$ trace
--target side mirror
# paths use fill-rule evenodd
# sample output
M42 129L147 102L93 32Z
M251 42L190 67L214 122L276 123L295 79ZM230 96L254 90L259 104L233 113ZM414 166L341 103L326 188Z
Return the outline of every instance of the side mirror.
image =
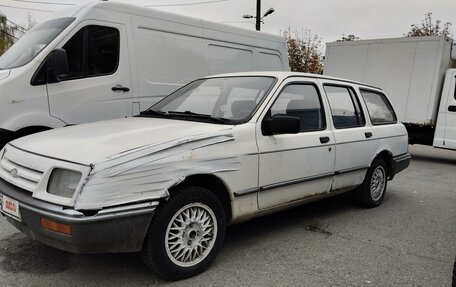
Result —
M52 83L59 82L61 77L66 75L69 73L69 69L67 55L65 50L63 49L53 49L48 56L47 60L48 76L48 83Z
M281 134L295 134L299 133L300 129L300 120L298 117L290 116L279 115L264 119L262 123L262 131L263 135L268 135L266 136Z

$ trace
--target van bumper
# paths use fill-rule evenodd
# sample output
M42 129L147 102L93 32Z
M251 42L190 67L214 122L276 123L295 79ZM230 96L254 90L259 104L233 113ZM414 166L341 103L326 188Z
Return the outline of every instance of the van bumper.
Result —
M150 202L100 210L97 214L88 216L78 211L49 203L33 198L31 193L8 183L0 178L0 199L6 196L19 202L20 219L9 215L2 211L0 200L0 213L7 218L8 222L33 239L50 246L68 252L82 254L124 252L135 252L141 250L148 228L158 202ZM41 225L42 219L70 226L71 234L65 234L45 229Z
M392 168L390 176L390 179L393 179L395 175L408 167L410 163L411 159L411 155L408 153L400 155L397 156L394 156L392 162Z

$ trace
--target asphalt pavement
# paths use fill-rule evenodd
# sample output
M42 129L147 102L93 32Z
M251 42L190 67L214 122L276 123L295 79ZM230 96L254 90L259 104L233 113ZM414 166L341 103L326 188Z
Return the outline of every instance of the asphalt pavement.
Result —
M456 251L456 151L439 150L431 147L411 146L412 160L410 167L390 182L383 204L379 208L367 209L359 208L353 203L351 194L346 194L254 220L228 228L224 246L212 266L200 276L177 282L167 282L150 272L142 263L137 254L75 255L56 250L29 239L10 225L4 218L0 218L0 286L249 286L437 286L451 286L451 274Z

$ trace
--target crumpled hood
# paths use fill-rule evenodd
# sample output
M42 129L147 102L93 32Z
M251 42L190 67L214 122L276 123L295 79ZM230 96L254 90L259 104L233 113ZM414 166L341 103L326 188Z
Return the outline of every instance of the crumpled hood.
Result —
M147 145L156 144L178 139L184 139L188 137L204 133L208 133L220 131L232 127L226 125L166 119L134 117L132 118L112 120L66 127L43 132L14 140L11 144L16 147L24 150L45 156L87 165L96 163L102 161L111 156Z
M0 70L0 81L8 77L10 73L10 70Z

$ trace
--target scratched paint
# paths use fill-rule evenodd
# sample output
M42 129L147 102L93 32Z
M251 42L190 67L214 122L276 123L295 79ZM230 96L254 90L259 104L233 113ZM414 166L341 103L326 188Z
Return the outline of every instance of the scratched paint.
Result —
M75 209L80 210L95 209L144 200L152 200L169 197L168 189L183 181L186 177L196 174L204 174L221 172L236 171L240 169L240 163L237 157L229 156L214 157L206 156L195 157L194 151L215 145L235 140L231 128L215 132L201 134L143 146L116 154L106 158L92 165L92 169L76 200Z

